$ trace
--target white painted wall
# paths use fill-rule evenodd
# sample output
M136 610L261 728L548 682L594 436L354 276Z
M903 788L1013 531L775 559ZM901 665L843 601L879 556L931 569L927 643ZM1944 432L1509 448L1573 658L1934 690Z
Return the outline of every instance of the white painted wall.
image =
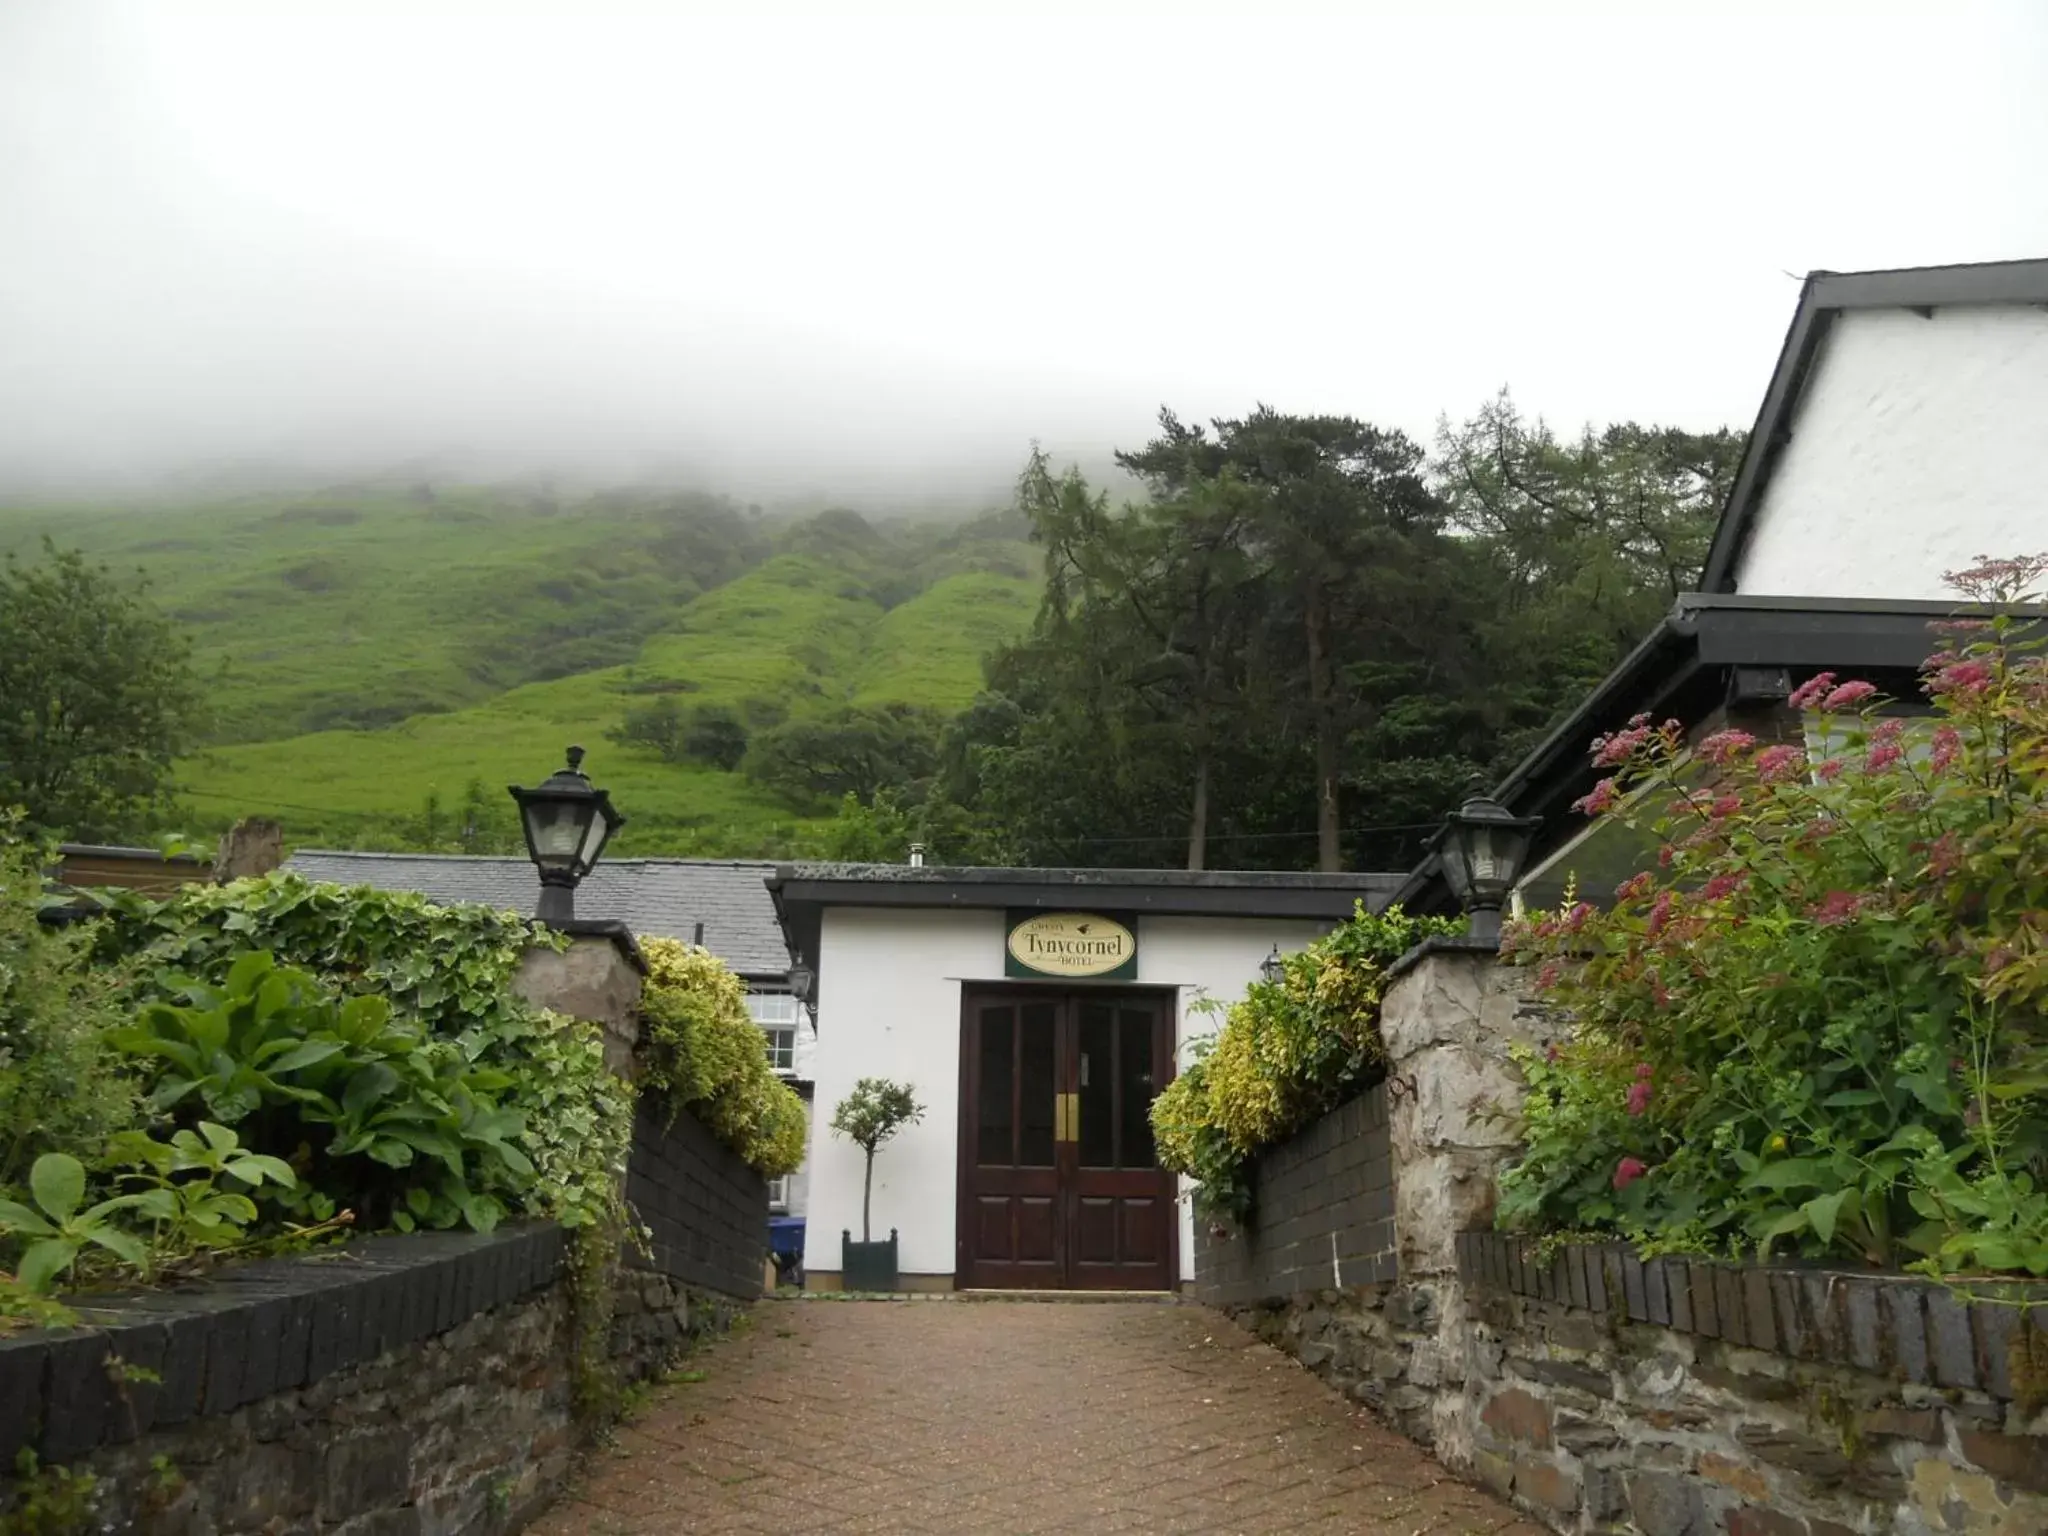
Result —
M998 911L849 908L829 908L823 916L818 967L819 1030L815 1060L816 1096L810 1161L805 1263L807 1270L838 1271L842 1230L859 1233L863 1154L827 1129L834 1107L860 1077L881 1076L911 1082L926 1107L925 1119L885 1145L876 1157L873 1216L876 1237L898 1229L902 1272L951 1275L954 1271L961 989L967 981L1003 981L1004 915ZM1203 997L1236 1001L1276 943L1284 951L1300 948L1330 927L1319 921L1153 917L1139 919L1139 985L1175 987L1179 1000L1177 1024L1182 1063L1190 1040L1212 1032L1221 1022L1190 1007ZM1182 1202L1181 1278L1192 1279L1192 1214Z
M2048 311L2022 305L1939 308L1930 319L1908 310L1847 311L1837 317L1821 351L1737 571L1737 590L1744 594L1947 599L1942 572L1968 565L1980 554L2001 556L2039 551L2048 539Z
M861 1237L863 1153L828 1129L835 1108L860 1077L877 1076L910 1083L927 1112L878 1151L874 1168L873 1236L884 1240L893 1226L900 1234L898 1266L905 1273L953 1274L955 1267L955 1191L958 1127L961 980L1001 978L1003 912L829 907L823 915L817 968L818 1034L805 1255L805 1270L840 1271L842 1231Z

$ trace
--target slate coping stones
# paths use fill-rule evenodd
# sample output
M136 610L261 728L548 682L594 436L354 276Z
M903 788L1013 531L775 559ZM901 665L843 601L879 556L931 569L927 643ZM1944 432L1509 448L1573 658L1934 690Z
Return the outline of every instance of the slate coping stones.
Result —
M0 1463L11 1465L21 1447L32 1446L49 1463L75 1459L103 1444L204 1416L224 1414L281 1391L295 1389L436 1333L555 1281L565 1249L561 1230L551 1225L501 1228L497 1233L438 1233L364 1239L344 1249L291 1258L256 1261L181 1287L93 1296L73 1302L82 1326L0 1338ZM120 1365L157 1378L127 1377Z
M1824 1268L1793 1262L1764 1265L1714 1264L1677 1258L1645 1260L1626 1244L1562 1244L1541 1263L1533 1245L1509 1233L1463 1233L1457 1247L1461 1273L1478 1291L1503 1291L1579 1312L1605 1312L1767 1353L1846 1366L1907 1384L1953 1391L1980 1390L2002 1403L2014 1399L2012 1352L2018 1346L2023 1308L2048 1306L2048 1284L1989 1279L1961 1292L1904 1274Z
M42 1420L45 1370L50 1334L39 1332L10 1338L0 1337L0 1466L12 1466L21 1447L33 1443Z

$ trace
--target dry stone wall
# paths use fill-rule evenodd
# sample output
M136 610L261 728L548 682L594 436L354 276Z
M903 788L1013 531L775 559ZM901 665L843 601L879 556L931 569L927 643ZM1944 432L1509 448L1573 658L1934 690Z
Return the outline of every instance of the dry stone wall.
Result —
M0 1337L0 1524L21 1487L11 1473L20 1451L98 1480L94 1529L165 1536L318 1530L356 1536L418 1536L514 1530L553 1494L578 1439L566 1233L548 1223L482 1233L438 1233L368 1238L327 1253L243 1264L193 1285L98 1299L81 1327ZM634 1199L657 1213L658 1242L623 1253L608 1344L615 1369L628 1382L655 1373L696 1337L726 1328L744 1298L759 1295L766 1242L765 1184L687 1115L671 1124L643 1123L628 1182Z
M2048 1287L1976 1297L1902 1277L1641 1260L1619 1248L1564 1247L1545 1258L1490 1231L1497 1169L1513 1147L1522 1087L1507 1046L1541 1044L1551 1023L1519 989L1520 975L1478 953L1439 945L1410 959L1387 994L1382 1027L1392 1061L1387 1123L1398 1274L1336 1287L1327 1271L1293 1293L1211 1287L1204 1293L1340 1389L1559 1532L1692 1536L2048 1536Z

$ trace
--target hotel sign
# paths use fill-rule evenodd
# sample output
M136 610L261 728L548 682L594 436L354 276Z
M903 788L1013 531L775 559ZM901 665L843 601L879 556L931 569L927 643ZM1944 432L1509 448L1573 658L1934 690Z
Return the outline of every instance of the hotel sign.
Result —
M1004 973L1011 977L1055 977L1069 979L1134 979L1137 972L1137 942L1132 919L1121 921L1105 914L1081 912L1011 912L1009 916Z

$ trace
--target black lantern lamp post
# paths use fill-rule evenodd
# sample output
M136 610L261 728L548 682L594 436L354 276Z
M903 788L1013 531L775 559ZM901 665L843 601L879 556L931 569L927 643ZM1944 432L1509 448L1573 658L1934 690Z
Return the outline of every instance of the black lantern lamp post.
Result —
M799 960L791 966L786 974L788 984L799 1003L800 1007L809 1007L809 995L815 974L811 968Z
M1285 977L1285 965L1276 943L1267 958L1261 962L1259 969L1264 980L1270 984L1279 985Z
M535 788L508 787L518 805L529 853L539 875L541 890L536 916L543 922L559 928L574 919L574 889L596 864L608 840L626 820L610 803L608 792L594 788L580 767L586 752L574 744L567 749L567 765Z
M1534 833L1542 819L1516 817L1495 801L1482 795L1472 797L1448 817L1433 841L1445 879L1469 918L1471 939L1498 944L1501 930L1501 909L1522 871Z

